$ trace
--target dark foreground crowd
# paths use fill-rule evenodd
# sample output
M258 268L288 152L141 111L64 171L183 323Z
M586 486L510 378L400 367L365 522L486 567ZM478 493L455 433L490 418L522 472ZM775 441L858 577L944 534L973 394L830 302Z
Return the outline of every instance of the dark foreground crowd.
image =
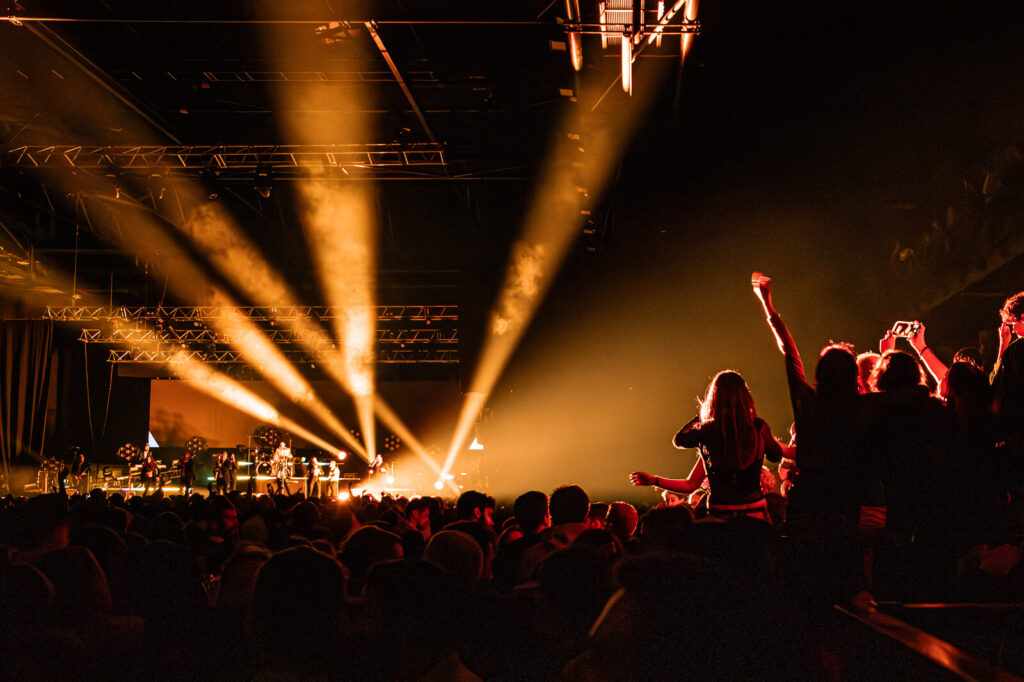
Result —
M307 499L300 495L124 496L104 492L5 499L0 511L0 669L8 679L506 680L829 679L916 679L941 677L939 670L849 615L867 619L887 602L1024 604L1024 454L1021 449L1024 386L1021 294L1004 305L998 364L990 379L969 351L945 368L924 342L923 326L901 329L919 357L890 348L880 355L859 358L841 344L822 349L812 381L772 301L768 278L756 276L753 283L784 358L794 412L791 443L780 444L756 414L747 384L733 371L716 375L696 417L675 435L676 446L698 449L698 462L685 479L633 472L633 484L656 486L680 495L648 511L623 502L596 503L577 485L524 493L506 506L475 490L455 500L357 497L346 501ZM972 631L974 640L994 637L1005 665L1020 670L1008 633ZM782 487L772 486L762 462L781 460Z
M49 495L6 502L0 526L4 552L0 557L0 667L8 680L94 679L431 680L520 679L853 679L865 676L865 652L878 656L877 644L861 641L852 623L840 621L830 605L851 600L862 587L845 556L829 556L833 546L786 537L764 521L746 517L697 519L688 505L658 506L642 515L628 503L592 504L581 487L567 484L550 494L528 491L506 509L477 491L464 493L454 505L435 498L329 501L292 496L124 497L97 490L85 497ZM959 589L1016 590L1013 578L988 576L976 566L961 575Z

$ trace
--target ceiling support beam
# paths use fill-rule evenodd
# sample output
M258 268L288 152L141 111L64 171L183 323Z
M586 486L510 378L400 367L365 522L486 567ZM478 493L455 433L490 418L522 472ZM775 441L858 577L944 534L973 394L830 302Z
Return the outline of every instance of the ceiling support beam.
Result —
M367 21L364 25L391 71L431 143L436 144L438 143L428 124L422 111L415 100L408 86L382 40L373 21Z
M102 70L61 37L43 24L25 20L24 27L35 35L48 46L81 71L88 77L169 140L177 144L182 143L167 126L143 108L133 97Z

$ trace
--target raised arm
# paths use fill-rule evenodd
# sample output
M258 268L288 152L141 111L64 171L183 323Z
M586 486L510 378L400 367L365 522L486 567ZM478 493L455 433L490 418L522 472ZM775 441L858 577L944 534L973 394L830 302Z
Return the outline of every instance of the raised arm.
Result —
M755 294L761 303L769 325L773 332L780 351L785 356L787 377L791 383L806 384L806 376L795 341L773 305L770 286L771 279L758 271L751 274L751 284Z
M1013 340L1013 329L1016 323L1011 319L1004 319L1001 323L998 332L999 343L997 353L997 362L1001 359L1006 349Z
M879 353L883 354L890 350L895 350L896 338L893 334L892 329L888 329L879 341Z
M669 479L639 471L630 474L630 480L634 486L653 486L662 488L676 493L689 494L699 489L706 475L703 459L699 456L690 473L686 479Z
M927 345L925 338L925 325L917 320L918 331L915 335L909 338L910 343L917 353L930 374L938 385L943 382L948 371L948 368Z

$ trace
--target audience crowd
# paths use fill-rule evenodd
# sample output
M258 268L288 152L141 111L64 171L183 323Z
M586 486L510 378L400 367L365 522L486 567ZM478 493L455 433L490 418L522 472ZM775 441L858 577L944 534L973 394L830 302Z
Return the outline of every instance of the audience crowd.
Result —
M465 490L458 499L357 496L343 501L290 495L125 495L103 491L4 499L0 508L0 667L9 679L505 680L870 679L915 676L911 658L837 613L833 605L869 611L878 602L1020 603L1024 598L1024 452L1024 378L1022 374L1024 294L1006 301L998 360L990 381L972 351L961 351L947 369L927 347L922 324L905 334L918 356L891 348L858 357L844 344L823 348L812 380L806 377L797 347L773 305L769 278L755 273L753 285L782 353L795 415L788 444L778 443L756 412L743 379L731 371L716 376L696 418L676 435L676 446L698 449L698 464L686 479L634 472L633 484L662 487L664 502L650 508L592 500L581 486L568 483L550 492L527 491L501 505L485 493ZM763 459L782 460L777 469L764 467Z

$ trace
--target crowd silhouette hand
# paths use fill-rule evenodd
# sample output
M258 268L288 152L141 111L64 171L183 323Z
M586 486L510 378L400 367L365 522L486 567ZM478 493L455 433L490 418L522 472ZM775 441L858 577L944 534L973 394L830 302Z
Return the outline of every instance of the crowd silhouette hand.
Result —
M630 481L635 486L653 486L655 481L655 476L646 472L638 471L630 474Z
M892 330L888 329L885 334L879 342L879 352L884 353L895 348L896 342L896 338L893 334Z
M751 285L755 294L762 302L766 306L770 306L771 302L771 290L770 288L771 278L760 272L754 271L751 276Z
M909 341L914 348L919 352L923 351L927 346L925 339L925 326L923 322L917 321L915 319L914 324L918 325L918 330L916 334L908 339Z

